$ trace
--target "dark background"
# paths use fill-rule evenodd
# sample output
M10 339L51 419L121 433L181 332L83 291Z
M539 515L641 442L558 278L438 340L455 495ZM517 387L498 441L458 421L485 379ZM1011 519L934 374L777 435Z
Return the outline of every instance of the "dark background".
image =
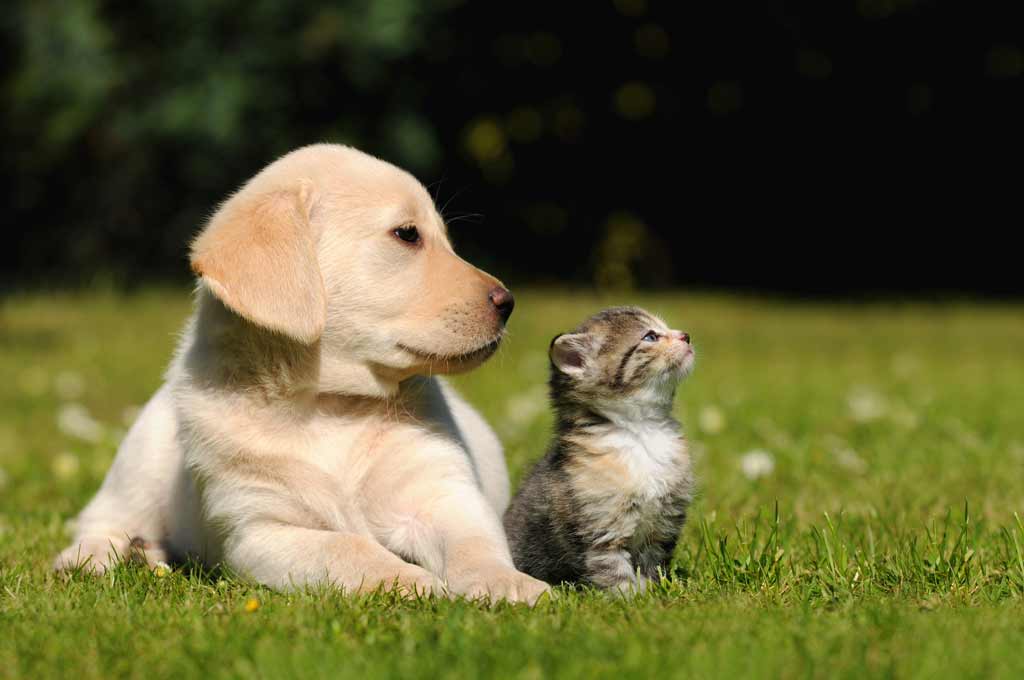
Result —
M186 244L220 200L269 161L295 147L315 141L347 142L414 171L446 208L458 249L469 259L513 283L740 289L808 295L1016 296L1024 292L1020 262L1021 129L1024 118L1024 29L1014 3L844 0L785 3L617 1L517 3L398 0L343 2L67 1L23 0L7 4L2 15L2 195L6 223L1 284L6 290L110 282L123 287L187 279Z

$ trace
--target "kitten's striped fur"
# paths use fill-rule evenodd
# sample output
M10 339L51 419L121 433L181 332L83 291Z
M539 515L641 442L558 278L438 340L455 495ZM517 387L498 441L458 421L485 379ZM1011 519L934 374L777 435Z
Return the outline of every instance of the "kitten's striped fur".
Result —
M601 587L634 590L668 565L692 497L692 477L690 461L678 423L670 413L676 384L692 368L693 354L688 335L668 329L663 321L636 307L609 308L588 319L572 333L558 336L551 344L550 394L556 415L555 435L546 455L528 475L503 518L517 569L550 583L585 582Z

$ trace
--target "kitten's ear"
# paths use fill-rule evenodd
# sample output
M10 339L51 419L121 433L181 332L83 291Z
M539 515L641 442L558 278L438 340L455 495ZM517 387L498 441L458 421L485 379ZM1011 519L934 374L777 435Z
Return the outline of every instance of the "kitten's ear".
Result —
M562 334L553 339L549 352L551 362L559 371L568 375L576 375L583 372L586 360L587 352L589 348L586 334Z

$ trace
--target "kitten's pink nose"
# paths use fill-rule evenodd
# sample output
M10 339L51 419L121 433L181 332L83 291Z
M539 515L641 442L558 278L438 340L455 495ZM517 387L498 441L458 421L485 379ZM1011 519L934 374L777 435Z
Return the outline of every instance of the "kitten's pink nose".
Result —
M684 342L688 344L690 343L690 334L685 332L679 334L680 339Z

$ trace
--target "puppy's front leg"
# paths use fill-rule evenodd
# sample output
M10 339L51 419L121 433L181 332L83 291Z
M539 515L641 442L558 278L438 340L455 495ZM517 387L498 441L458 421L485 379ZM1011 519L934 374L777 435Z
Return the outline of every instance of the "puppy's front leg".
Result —
M550 591L550 586L515 569L504 532L499 519L478 488L471 484L462 484L440 491L429 504L429 512L420 514L429 525L429 534L436 538L424 547L421 564L445 578L451 593L473 598L486 596L496 600L501 599L532 604L544 593Z
M429 594L443 591L439 580L423 568L405 562L371 538L356 534L314 529L263 520L235 528L235 534L225 543L225 558L228 565L272 588L288 589L323 583L341 587L350 593L371 591L377 588L396 589L409 594Z

